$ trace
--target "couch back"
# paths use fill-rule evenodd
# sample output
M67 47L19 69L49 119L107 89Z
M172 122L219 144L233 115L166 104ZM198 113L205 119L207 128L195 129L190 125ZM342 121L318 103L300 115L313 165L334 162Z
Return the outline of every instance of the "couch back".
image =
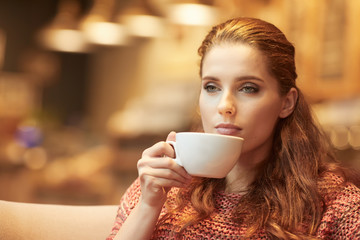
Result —
M100 206L79 206L61 205L43 204L25 203L4 201L0 200L0 239L9 240L77 240L81 239L92 240L96 240L105 239L109 235L116 216L118 206L114 205Z

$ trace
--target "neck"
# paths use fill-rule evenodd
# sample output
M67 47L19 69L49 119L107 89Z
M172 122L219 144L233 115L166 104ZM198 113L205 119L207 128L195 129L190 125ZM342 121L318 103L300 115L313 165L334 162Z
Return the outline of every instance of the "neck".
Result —
M260 165L266 160L268 154L248 154L242 153L241 156L234 167L226 177L226 183L225 192L245 192L248 190L248 186L254 181L258 173Z
M257 172L256 169L245 169L238 165L240 164L236 164L235 166L227 176L226 179L226 184L225 191L228 192L246 192L248 187L254 180Z

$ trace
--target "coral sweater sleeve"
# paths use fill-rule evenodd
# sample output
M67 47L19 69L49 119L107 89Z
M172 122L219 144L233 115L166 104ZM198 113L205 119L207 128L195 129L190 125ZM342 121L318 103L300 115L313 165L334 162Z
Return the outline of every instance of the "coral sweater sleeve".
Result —
M111 233L106 240L113 240L121 227L132 211L135 208L139 201L141 192L139 179L136 179L133 184L129 187L125 193L121 198L118 210L114 225L112 229Z

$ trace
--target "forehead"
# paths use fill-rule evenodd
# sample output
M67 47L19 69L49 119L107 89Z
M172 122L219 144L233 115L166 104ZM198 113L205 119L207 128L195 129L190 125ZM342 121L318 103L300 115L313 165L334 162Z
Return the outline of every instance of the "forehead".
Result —
M213 45L209 50L205 56L205 60L209 55L219 54L219 52L222 52L229 56L235 56L240 53L241 55L245 55L248 57L252 56L253 57L263 57L261 52L254 47L248 44L244 43L234 43L228 42L230 43L223 42L225 43L221 43Z
M253 74L266 76L270 75L268 69L267 60L265 56L262 52L251 46L247 44L234 44L229 43L225 44L215 45L207 52L203 61L202 70L203 75L209 73L209 71L213 73L224 73L224 71L232 71L233 73L244 74Z

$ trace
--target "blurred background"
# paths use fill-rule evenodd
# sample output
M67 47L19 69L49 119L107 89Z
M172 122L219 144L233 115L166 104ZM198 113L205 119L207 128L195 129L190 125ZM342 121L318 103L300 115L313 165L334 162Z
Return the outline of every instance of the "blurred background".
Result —
M5 200L28 202L70 204L117 204L120 197L128 186L137 176L136 163L144 149L165 138L169 131L190 131L198 124L197 99L199 87L197 48L212 25L237 16L257 17L272 22L282 30L295 45L297 52L298 84L311 104L318 121L330 138L341 161L355 168L360 168L360 35L358 29L360 1L356 0L200 0L196 1L176 0L0 0L0 199Z

